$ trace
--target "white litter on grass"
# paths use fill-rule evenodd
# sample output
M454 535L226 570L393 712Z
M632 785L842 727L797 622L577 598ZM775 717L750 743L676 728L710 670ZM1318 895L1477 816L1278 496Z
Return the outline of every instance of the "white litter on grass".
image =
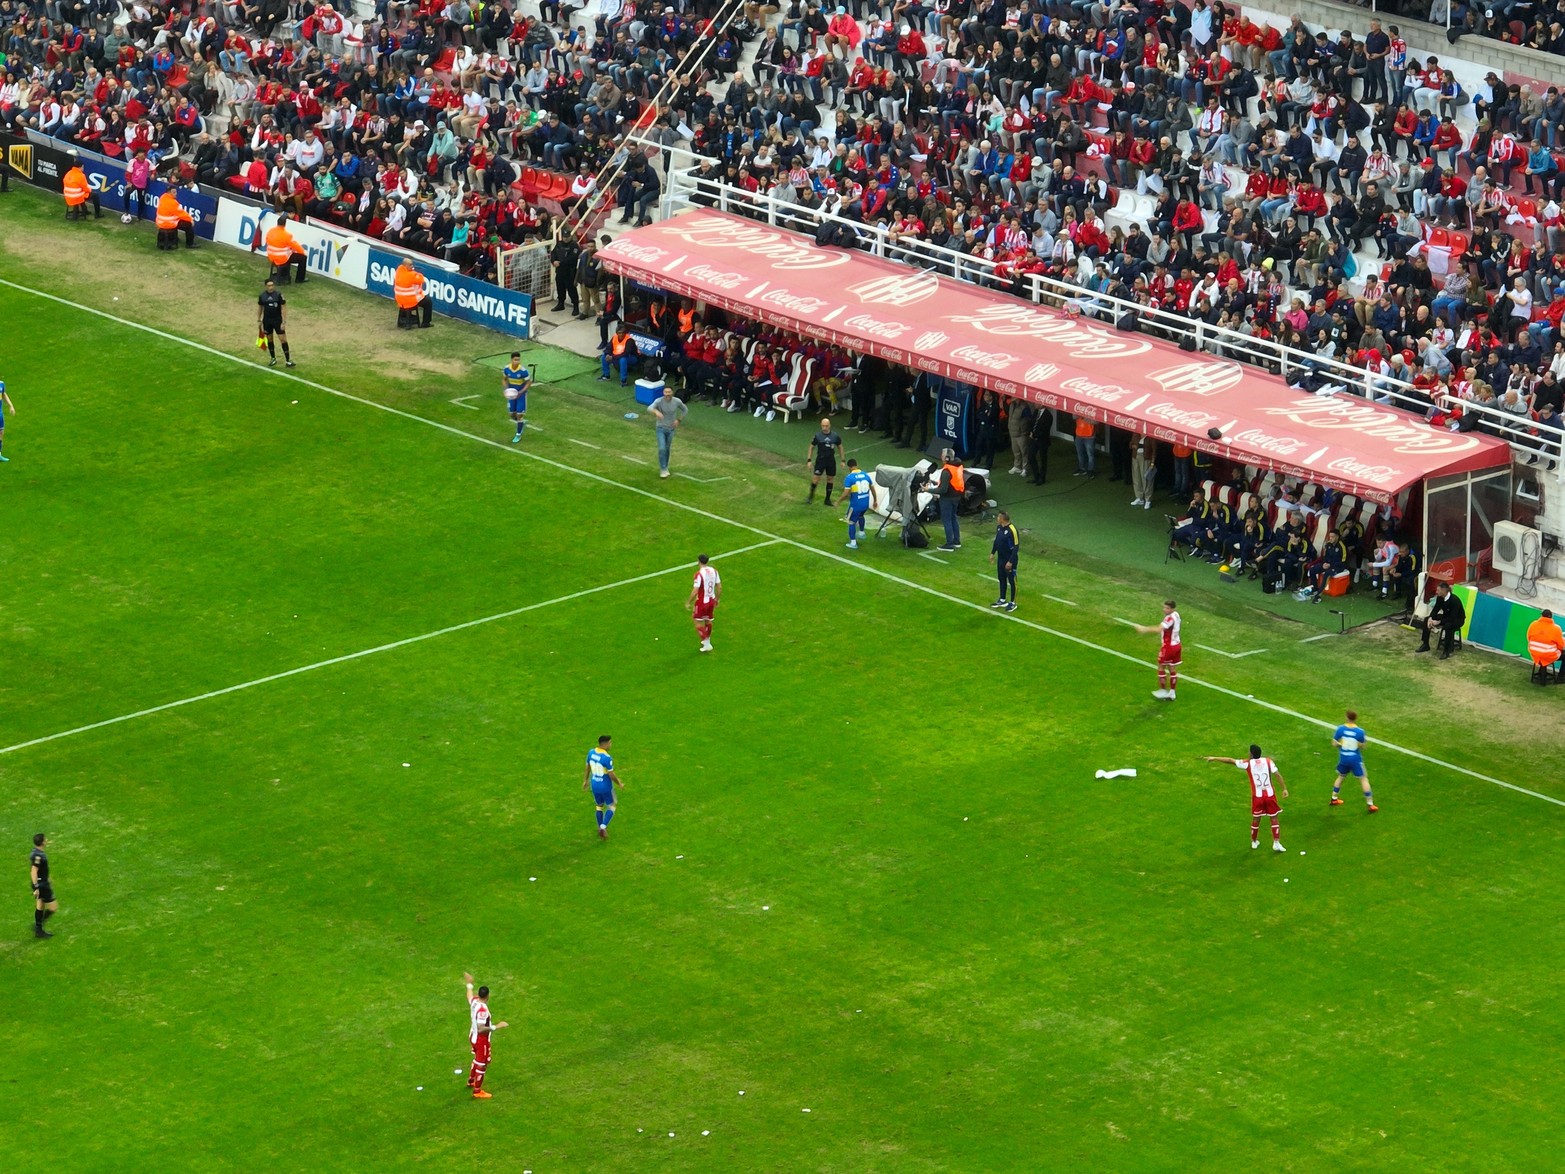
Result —
M1104 770L1100 769L1095 772L1095 777L1099 779L1114 779L1122 777L1137 778L1137 768L1122 768L1113 770Z
M769 911L769 905L763 905L762 907L763 911Z
M423 1091L423 1086L417 1086L416 1092L417 1091Z
M682 855L677 855L675 860L681 860L685 857Z
M454 1074L459 1075L460 1075L462 1071L463 1070L459 1068L454 1070Z
M702 1136L704 1137L710 1135L710 1130L702 1130Z
M667 1134L670 1138L674 1138L676 1136L675 1132L671 1131Z
M803 1107L802 1112L807 1114L811 1112L812 1111L808 1108L804 1108Z
M739 1090L738 1095L740 1096L744 1096L745 1094L744 1090Z
M962 821L967 822L969 818L970 817L964 817L964 820Z
M1284 884L1289 883L1289 878L1284 878Z
M1301 857L1306 855L1306 852L1302 849L1299 854Z
M642 1134L643 1130L643 1129L638 1127L637 1132Z
M411 764L407 762L403 762L402 765L404 768L408 768Z
M298 400L295 400L291 401L292 404L297 405L299 401Z
M536 882L537 878L534 876L530 877L529 876L529 881L532 882Z

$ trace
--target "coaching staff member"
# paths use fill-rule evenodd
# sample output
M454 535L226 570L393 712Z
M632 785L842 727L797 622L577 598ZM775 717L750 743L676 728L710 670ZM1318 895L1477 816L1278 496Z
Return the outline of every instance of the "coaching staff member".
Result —
M31 885L35 900L35 937L41 939L52 938L52 934L44 929L44 923L57 911L57 903L49 876L49 861L44 851L47 841L45 833L37 833L33 838L34 847L30 855L30 873Z
M1448 659L1453 649L1455 637L1466 620L1465 608L1460 599L1452 594L1449 582L1439 582L1429 616L1414 623L1421 630L1422 640L1417 652L1424 653L1431 651L1430 638L1433 633L1439 633L1441 649L1439 659Z

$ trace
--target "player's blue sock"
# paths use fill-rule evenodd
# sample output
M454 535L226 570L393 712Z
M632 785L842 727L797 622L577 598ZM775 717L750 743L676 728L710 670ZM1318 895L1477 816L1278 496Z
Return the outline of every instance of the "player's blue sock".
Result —
M1341 786L1340 782L1333 785L1332 793L1334 798L1340 795Z
M518 420L516 427L516 435L521 436L525 429L525 420Z
M1367 804L1372 805L1373 801L1372 790L1365 790L1364 797Z
M848 541L852 542L856 540L857 532L856 524L850 521L847 526Z
M606 826L611 822L615 812L613 807L605 808L604 817L604 825Z
M596 818L598 826L602 827L606 824L605 815L605 808L601 805L596 808Z

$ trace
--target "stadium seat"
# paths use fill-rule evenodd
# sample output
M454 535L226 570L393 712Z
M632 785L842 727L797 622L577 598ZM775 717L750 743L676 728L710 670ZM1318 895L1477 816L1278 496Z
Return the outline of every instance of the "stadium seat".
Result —
M802 418L804 411L810 407L809 388L814 379L817 366L816 359L794 354L792 368L782 391L774 395L774 399L786 422L796 418Z
M1453 261L1467 252L1470 242L1470 238L1468 234L1452 229L1449 233L1449 247Z
M1427 228L1426 242L1430 248L1451 248L1451 231L1442 227Z

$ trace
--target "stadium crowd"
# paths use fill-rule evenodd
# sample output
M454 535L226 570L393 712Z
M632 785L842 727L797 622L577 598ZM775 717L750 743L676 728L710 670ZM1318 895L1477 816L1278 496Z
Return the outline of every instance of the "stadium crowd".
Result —
M1331 357L1414 386L1412 406L1443 426L1464 426L1463 403L1491 398L1519 417L1558 421L1565 364L1561 199L1565 199L1565 95L1509 85L1492 74L1469 95L1435 57L1415 61L1395 26L1369 16L1363 33L1260 26L1218 2L1046 0L1031 5L959 0L744 5L744 19L717 29L698 68L678 74L674 66L708 29L712 0L640 8L623 0L595 0L592 13L563 4L381 3L369 19L323 4L236 0L194 7L143 0L0 0L7 27L0 121L222 186L458 262L466 272L492 279L497 249L552 233L549 213L523 199L516 181L531 163L576 173L566 208L612 169L623 220L649 218L663 182L640 144L626 154L624 131L704 157L699 175L861 223L892 257L916 239L983 261L981 279L1018 290L1033 272L1084 284L1089 314L1098 293L1293 346L1302 356L1280 372L1295 385L1319 390L1334 378L1306 356ZM1541 9L1524 39L1560 52L1558 13ZM1513 33L1506 5L1460 16ZM1129 224L1110 225L1112 208L1136 201Z

